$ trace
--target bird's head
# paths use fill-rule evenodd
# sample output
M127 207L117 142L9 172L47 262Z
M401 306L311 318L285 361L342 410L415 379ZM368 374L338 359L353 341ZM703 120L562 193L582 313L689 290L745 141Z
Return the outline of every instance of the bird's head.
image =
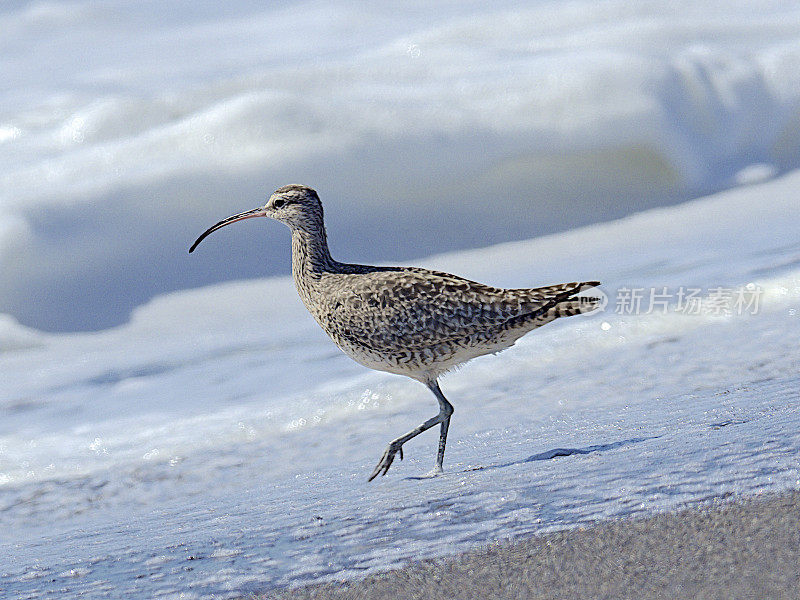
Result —
M293 184L278 188L269 198L264 206L234 215L223 220L208 229L194 242L189 251L191 253L203 239L218 229L235 222L246 219L257 217L267 217L282 222L293 230L300 230L312 233L324 231L322 206L316 191L308 186Z
M317 192L313 189L303 185L291 184L277 189L270 197L264 208L266 216L281 222L293 229L303 229L311 232L321 227L323 222L323 209Z

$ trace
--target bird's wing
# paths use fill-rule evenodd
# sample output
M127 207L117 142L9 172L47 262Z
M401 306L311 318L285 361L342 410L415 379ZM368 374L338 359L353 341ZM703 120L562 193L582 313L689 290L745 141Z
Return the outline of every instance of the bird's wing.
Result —
M563 284L531 289L505 289L488 286L449 274L417 268L406 268L389 271L376 270L343 277L341 285L334 284L327 299L330 325L352 338L362 340L373 349L396 348L423 348L438 344L449 339L458 339L477 331L498 326L518 316L544 310L588 287L593 287L596 282Z

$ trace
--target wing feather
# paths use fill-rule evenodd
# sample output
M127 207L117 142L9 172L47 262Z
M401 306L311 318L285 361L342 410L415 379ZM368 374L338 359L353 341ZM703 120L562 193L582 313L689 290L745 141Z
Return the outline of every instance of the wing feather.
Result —
M546 310L584 289L596 286L598 282L574 282L536 288L506 289L489 286L446 273L410 267L399 269L370 271L362 273L349 273L346 278L328 281L327 308L329 333L338 333L378 351L402 349L414 350L434 346L446 341L462 339L479 331L497 328L517 317Z

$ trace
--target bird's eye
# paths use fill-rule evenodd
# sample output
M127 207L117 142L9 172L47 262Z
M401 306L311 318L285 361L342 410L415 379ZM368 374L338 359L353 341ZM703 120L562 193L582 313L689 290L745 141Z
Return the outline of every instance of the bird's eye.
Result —
M285 201L282 199L276 199L273 204L274 207L276 208L280 208L284 205Z

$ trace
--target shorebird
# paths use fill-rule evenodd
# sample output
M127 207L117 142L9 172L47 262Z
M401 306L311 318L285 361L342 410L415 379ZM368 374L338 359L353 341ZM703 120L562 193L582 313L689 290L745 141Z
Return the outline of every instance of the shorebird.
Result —
M391 441L367 481L387 473L397 454L402 461L404 444L430 428L440 424L439 445L433 474L441 473L449 425L454 409L437 384L440 375L478 356L499 352L511 346L524 334L558 318L591 311L597 307L600 299L577 295L580 291L600 285L597 281L567 283L527 289L507 289L491 287L450 274L414 267L373 266L342 263L332 258L328 248L322 205L316 191L304 185L288 185L275 190L264 206L228 217L206 230L189 249L190 254L210 233L234 222L257 217L267 217L288 225L292 233L292 273L295 286L304 305L322 328L345 354L366 367L409 377L426 385L438 400L440 412L409 432Z

